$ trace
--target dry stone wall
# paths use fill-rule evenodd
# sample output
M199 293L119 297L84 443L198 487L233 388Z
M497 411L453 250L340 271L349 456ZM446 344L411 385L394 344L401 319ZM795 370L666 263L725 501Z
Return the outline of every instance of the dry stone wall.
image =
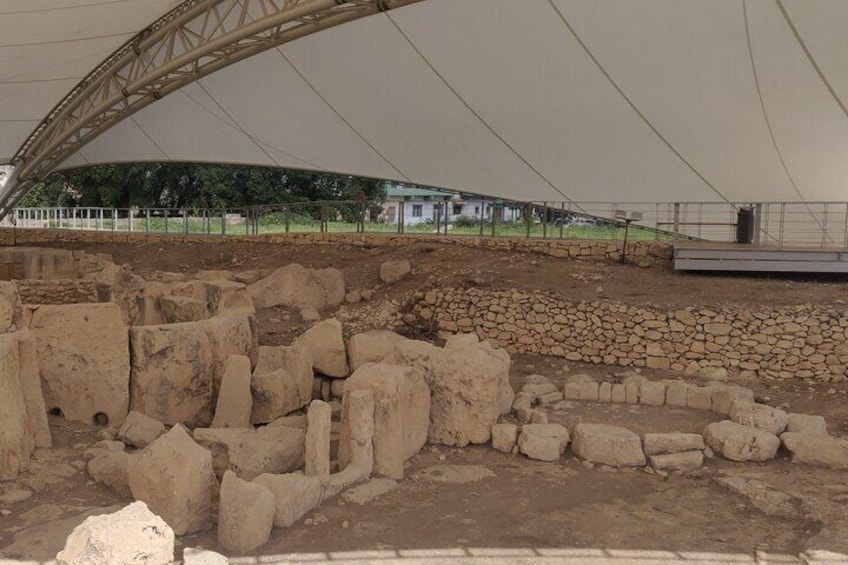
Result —
M775 309L693 308L670 311L656 307L627 305L610 301L572 302L552 293L449 288L416 293L412 310L417 322L443 332L476 333L480 338L492 340L512 353L532 353L563 357L569 360L629 367L645 367L693 373L722 368L731 371L751 371L760 376L779 378L815 378L830 382L845 382L848 365L848 315L840 309L808 306Z
M42 245L57 242L107 243L138 243L155 242L182 243L186 242L199 243L208 242L217 243L223 240L246 240L278 244L282 243L301 244L340 244L367 247L390 246L403 246L415 243L434 243L510 251L529 252L561 258L589 260L615 260L621 256L622 241L574 239L549 239L518 237L441 236L429 235L338 233L296 233L253 236L227 236L215 237L184 235L51 230L18 230L15 236L11 229L0 229L0 245L12 245L14 240L19 245ZM670 265L673 254L672 243L659 241L632 241L627 243L627 257L641 267Z
M95 281L66 279L48 280L27 279L15 281L22 303L30 305L43 305L47 304L58 305L64 305L80 303L90 303L99 302L98 285Z

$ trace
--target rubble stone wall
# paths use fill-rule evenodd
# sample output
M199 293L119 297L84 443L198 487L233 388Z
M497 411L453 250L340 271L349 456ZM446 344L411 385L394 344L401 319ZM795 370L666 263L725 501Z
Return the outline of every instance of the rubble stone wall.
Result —
M97 284L93 281L68 279L48 280L38 280L29 279L15 281L22 303L36 305L63 305L79 303L88 303L99 302Z
M493 340L512 353L533 353L563 357L569 360L621 366L644 367L692 372L708 367L722 367L731 372L752 371L758 375L779 378L815 378L830 382L845 382L848 365L848 313L836 308L802 306L772 309L692 308L670 311L652 307L627 305L610 301L570 302L552 293L444 288L417 293L412 312L418 321L440 331L476 333L481 339Z
M528 252L562 258L593 260L615 260L621 256L622 241L574 239L548 239L516 237L441 236L433 235L330 233L297 233L254 236L219 236L215 237L190 235L101 232L28 229L17 231L16 237L17 245L45 245L57 242L106 243L142 243L160 241L171 243L198 242L216 242L233 239L272 243L311 244L338 244L368 247L377 246L403 246L415 243L434 243L486 248L499 250ZM671 243L658 241L633 241L627 243L627 257L640 266L667 266L671 264L673 250ZM11 245L13 241L12 229L0 229L0 245Z

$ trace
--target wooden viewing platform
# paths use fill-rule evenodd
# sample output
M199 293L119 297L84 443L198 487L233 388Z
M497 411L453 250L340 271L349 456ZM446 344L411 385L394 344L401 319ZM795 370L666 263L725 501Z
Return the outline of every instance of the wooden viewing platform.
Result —
M674 266L675 270L694 271L760 272L813 273L848 273L848 249L841 247L806 247L802 245L787 246L776 246L700 241L676 241L674 245Z

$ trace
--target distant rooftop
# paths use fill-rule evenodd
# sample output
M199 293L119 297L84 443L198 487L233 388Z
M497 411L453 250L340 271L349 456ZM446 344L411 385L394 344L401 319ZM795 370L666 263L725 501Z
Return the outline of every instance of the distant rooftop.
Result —
M402 197L413 198L422 198L426 197L431 198L450 198L456 195L455 194L441 191L416 187L408 187L393 185L389 185L387 189L387 196L390 198L398 198Z

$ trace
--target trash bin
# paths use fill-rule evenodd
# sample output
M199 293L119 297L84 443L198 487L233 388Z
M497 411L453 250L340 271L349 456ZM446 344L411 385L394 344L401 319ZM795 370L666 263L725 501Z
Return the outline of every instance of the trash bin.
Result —
M748 244L752 243L754 238L754 211L753 207L743 207L738 210L737 216L736 233L736 243Z

